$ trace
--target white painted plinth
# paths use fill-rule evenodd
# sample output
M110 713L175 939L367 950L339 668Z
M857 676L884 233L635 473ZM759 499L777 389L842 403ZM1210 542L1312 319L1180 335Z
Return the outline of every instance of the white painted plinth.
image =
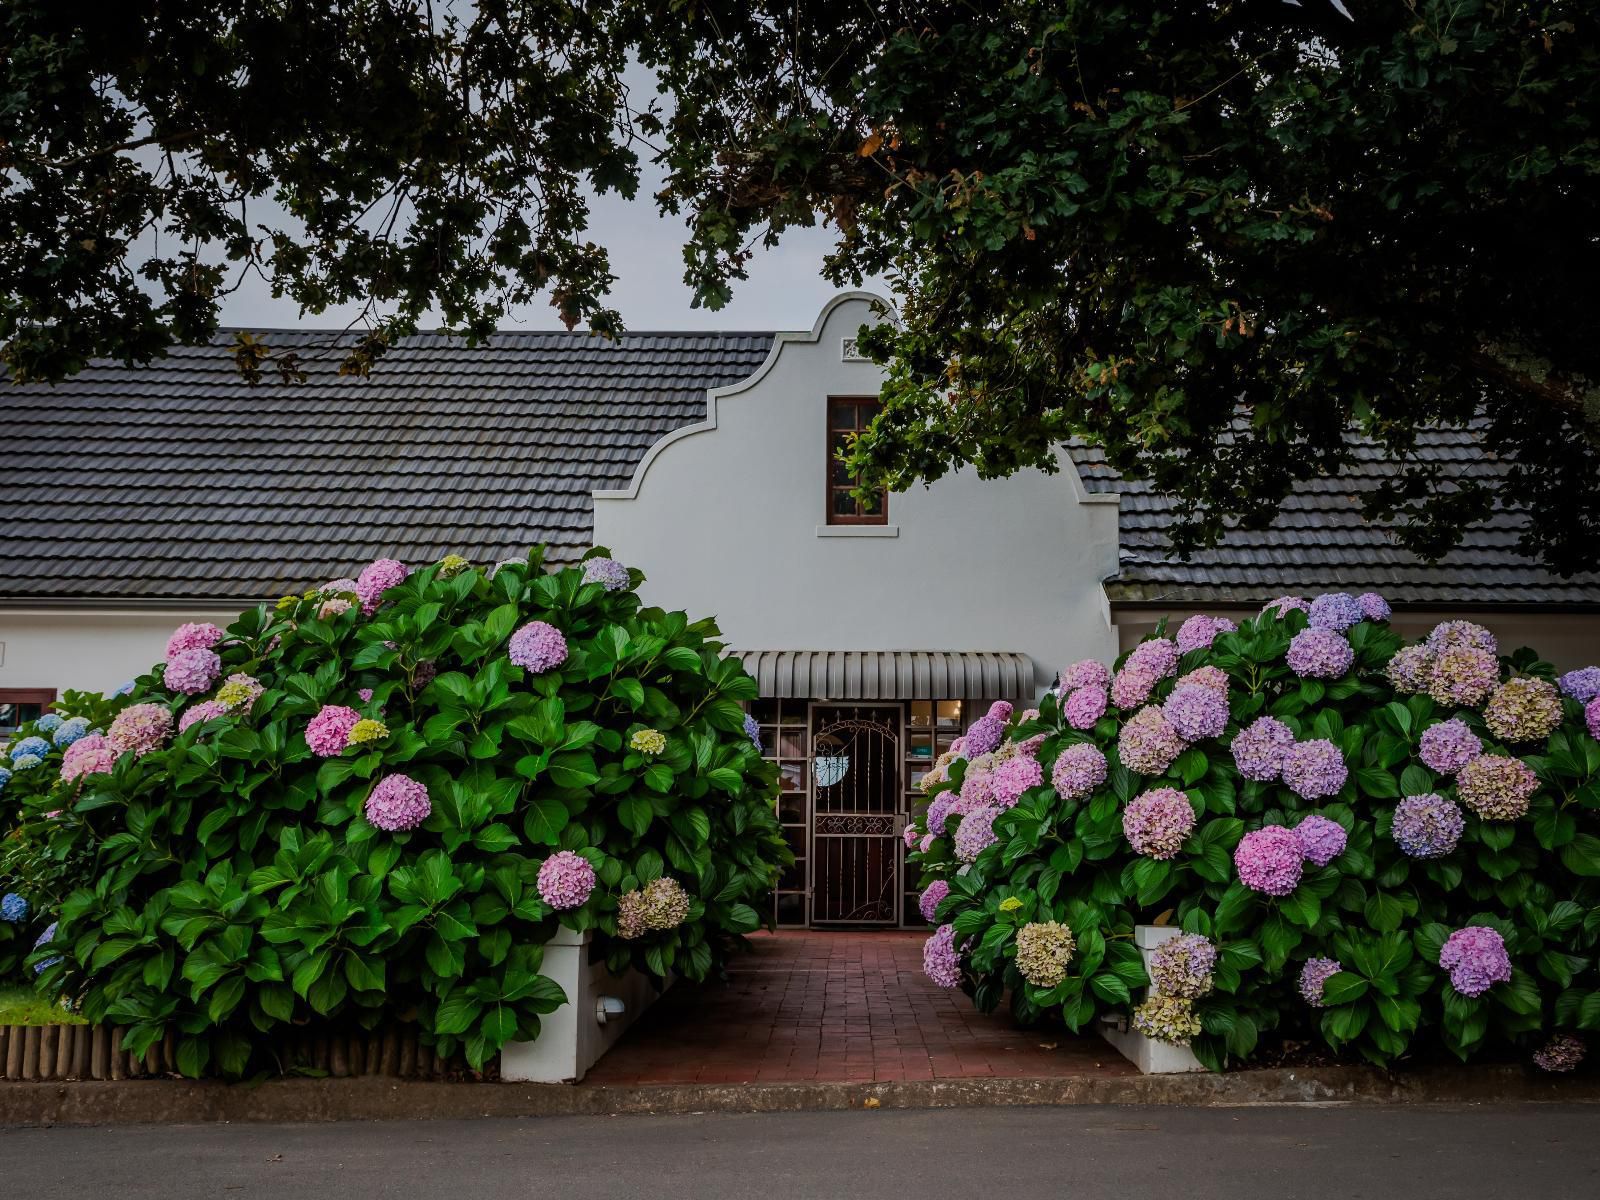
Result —
M546 946L541 973L557 982L569 1001L542 1019L540 1036L533 1042L510 1042L501 1052L501 1078L507 1082L578 1082L588 1070L656 1000L659 994L649 976L633 969L619 976L609 972L603 960L589 963L589 945L593 934L562 928ZM603 998L622 1000L623 1012L608 1014L603 1024L597 1017L597 1007Z
M1100 1030L1105 1039L1145 1074L1185 1073L1206 1070L1190 1049L1154 1040L1132 1030L1125 1018L1102 1018ZM1166 941L1182 933L1178 927L1141 925L1136 927L1134 933L1135 945L1139 948L1148 973L1153 950Z

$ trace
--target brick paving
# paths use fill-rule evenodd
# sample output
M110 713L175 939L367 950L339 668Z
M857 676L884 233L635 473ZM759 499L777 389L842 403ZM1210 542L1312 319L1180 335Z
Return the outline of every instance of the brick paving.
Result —
M587 1075L585 1084L751 1083L756 1082L871 1082L908 1080L1128 1075L1135 1069L1098 1036L1074 1036L1061 1029L1022 1030L1003 1011L981 1015L962 992L937 988L922 974L922 933L889 931L859 932L787 931L753 936L754 952L734 958L727 983L674 986Z

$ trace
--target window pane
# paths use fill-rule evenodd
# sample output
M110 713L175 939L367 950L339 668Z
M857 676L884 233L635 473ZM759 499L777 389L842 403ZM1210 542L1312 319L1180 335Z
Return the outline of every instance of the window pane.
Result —
M844 516L853 516L857 514L857 505L850 491L846 490L834 490L833 495L833 503L832 510L835 515Z
M776 898L776 914L777 922L782 925L802 925L805 920L805 897L803 893L781 893Z
M779 741L779 757L786 758L804 758L806 754L806 733L804 729L787 728L781 733Z
M847 430L856 428L857 411L859 406L853 402L846 400L834 400L830 407L830 429Z

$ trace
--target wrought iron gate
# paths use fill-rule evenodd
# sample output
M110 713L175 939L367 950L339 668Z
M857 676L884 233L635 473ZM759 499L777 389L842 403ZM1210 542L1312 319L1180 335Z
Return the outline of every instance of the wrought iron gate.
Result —
M811 917L813 924L897 925L899 921L901 859L899 841L904 819L900 814L902 760L901 711L898 706L817 705L811 708Z

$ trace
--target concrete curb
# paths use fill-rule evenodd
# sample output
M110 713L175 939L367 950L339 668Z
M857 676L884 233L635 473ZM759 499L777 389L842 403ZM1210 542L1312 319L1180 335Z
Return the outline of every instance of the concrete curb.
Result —
M256 1085L158 1080L107 1082L0 1083L0 1126L229 1122L289 1122L725 1112L793 1112L862 1108L872 1098L883 1108L1142 1104L1211 1106L1367 1104L1600 1103L1600 1078L1552 1080L1513 1066L1427 1070L1395 1075L1364 1067L1258 1070L1212 1075L974 1079L881 1083L722 1084L615 1086L416 1082L377 1078L275 1080Z

